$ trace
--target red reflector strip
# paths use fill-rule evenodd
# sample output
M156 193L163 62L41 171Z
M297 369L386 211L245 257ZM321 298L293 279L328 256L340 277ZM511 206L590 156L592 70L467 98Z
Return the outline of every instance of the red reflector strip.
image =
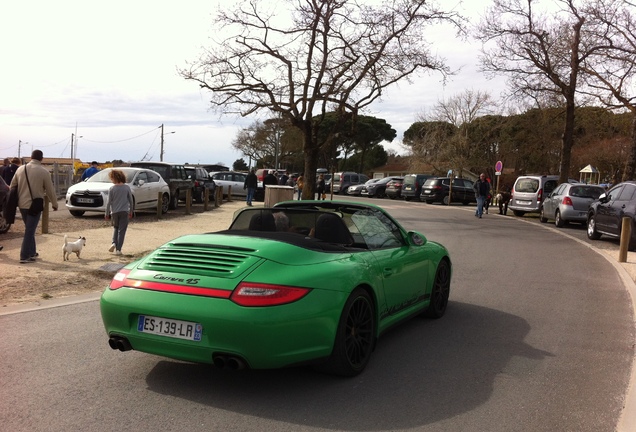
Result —
M230 298L232 291L217 289L197 287L162 283L150 281L146 281L127 279L123 282L126 287L141 289L164 292L188 295L192 295L217 298Z

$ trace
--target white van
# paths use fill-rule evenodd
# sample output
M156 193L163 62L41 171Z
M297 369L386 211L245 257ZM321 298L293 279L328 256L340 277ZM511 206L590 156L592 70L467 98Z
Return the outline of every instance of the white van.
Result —
M527 175L518 177L514 184L512 191L512 196L508 207L513 210L514 215L520 217L527 213L539 213L543 201L558 185L559 179L559 175Z

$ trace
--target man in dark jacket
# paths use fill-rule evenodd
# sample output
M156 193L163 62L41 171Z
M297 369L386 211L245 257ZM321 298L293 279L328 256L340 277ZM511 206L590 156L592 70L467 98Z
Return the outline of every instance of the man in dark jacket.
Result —
M252 168L248 174L244 183L244 187L247 191L246 202L248 206L252 206L252 202L258 183L258 179L255 173L255 168Z
M487 181L484 173L482 173L477 181L473 185L477 202L477 207L475 215L477 217L482 218L483 211L484 207L484 203L488 198L491 191L490 182Z
M265 188L269 185L278 185L278 180L276 176L275 177L274 172L273 170L269 170L267 175L264 177L263 184L264 188Z

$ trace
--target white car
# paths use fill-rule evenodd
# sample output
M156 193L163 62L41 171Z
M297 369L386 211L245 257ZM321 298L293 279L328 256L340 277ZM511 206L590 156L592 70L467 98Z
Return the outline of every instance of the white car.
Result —
M169 186L157 172L145 168L121 167L116 169L123 171L126 176L126 181L133 193L135 211L145 209L152 210L156 209L159 196L161 196L161 207L162 213L167 213L170 200ZM109 177L109 173L114 168L107 168L95 174L83 182L75 184L68 189L66 195L66 205L69 211L73 216L80 217L86 212L105 212L108 199L108 191L113 184Z

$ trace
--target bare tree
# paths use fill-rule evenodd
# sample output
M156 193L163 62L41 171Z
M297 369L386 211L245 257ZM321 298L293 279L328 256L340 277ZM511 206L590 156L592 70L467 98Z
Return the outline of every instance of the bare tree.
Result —
M458 170L460 177L465 169L479 167L480 171L484 170L486 162L480 149L477 149L469 133L471 123L479 117L490 113L495 105L489 93L480 91L468 90L447 99L438 101L428 115L428 123L443 125L449 124L454 126L452 134L446 135L446 139L441 143L435 140L429 141L437 147L436 155L437 161L433 164L439 167L442 164L446 164L448 168ZM444 138L444 133L431 135L440 138Z
M575 0L554 0L554 10L536 11L539 0L494 0L493 4L478 27L477 36L486 45L482 51L481 62L482 71L507 74L513 94L519 98L532 98L540 108L544 100L553 101L556 95L565 107L565 121L561 147L560 178L562 182L567 181L571 157L571 150L574 143L575 100L581 63L598 47L581 42L582 28L586 23L586 16L578 8ZM494 48L486 48L489 42L494 43Z
M589 39L593 41L599 48L582 63L582 77L586 85L581 92L595 97L606 107L613 110L629 110L633 115L631 135L631 151L623 172L622 181L634 179L636 172L636 91L633 84L636 73L636 18L633 12L636 8L636 4L620 0L595 0L589 4L586 10L589 15L594 17L594 25L587 31Z
M328 148L341 124L353 119L367 107L380 98L386 88L421 71L437 71L445 79L451 72L443 60L433 55L424 36L426 26L449 22L461 30L463 18L451 11L447 12L426 0L391 0L377 5L347 0L283 0L275 2L260 0L244 0L232 10L220 11L216 21L219 34L228 34L227 38L217 42L196 62L180 72L183 77L196 82L211 93L211 105L224 113L239 113L243 117L266 109L288 120L291 125L302 131L306 184L310 186L302 190L305 198L313 197L318 156L324 148ZM324 116L329 110L338 113L339 123L324 142L319 142L317 131Z

